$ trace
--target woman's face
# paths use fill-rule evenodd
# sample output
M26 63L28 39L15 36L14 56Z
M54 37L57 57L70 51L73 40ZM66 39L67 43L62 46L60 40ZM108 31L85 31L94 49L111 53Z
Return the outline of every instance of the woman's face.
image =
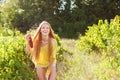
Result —
M41 27L41 34L45 36L49 35L50 31L50 28L48 24L43 24Z

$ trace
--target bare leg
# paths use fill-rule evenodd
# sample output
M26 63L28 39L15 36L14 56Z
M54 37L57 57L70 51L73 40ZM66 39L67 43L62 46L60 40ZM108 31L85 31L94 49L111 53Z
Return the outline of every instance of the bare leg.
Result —
M50 75L49 80L55 80L56 74L56 66L53 65L51 70L51 74Z
M45 73L46 75L46 68L45 68L39 67L41 68L36 68L37 72L37 73L39 80L46 80Z

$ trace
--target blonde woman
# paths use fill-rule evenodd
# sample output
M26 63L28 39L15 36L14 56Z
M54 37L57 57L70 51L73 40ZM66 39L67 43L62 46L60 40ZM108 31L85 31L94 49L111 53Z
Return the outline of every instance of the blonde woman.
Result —
M36 70L39 80L47 80L46 77L46 73L50 73L49 78L48 76L48 80L55 80L56 72L56 58L57 44L53 31L50 24L46 21L42 21L44 22L41 22L36 32L33 37L33 39L30 34L27 34L26 37L27 42L26 49L26 53L30 54L32 60L35 65Z

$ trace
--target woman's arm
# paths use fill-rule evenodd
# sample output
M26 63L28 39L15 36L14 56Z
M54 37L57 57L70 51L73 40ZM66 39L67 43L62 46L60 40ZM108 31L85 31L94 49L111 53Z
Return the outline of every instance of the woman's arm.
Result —
M52 51L53 49L52 53L50 57L50 63L48 69L50 69L53 65L54 64L55 66L56 62L56 58L57 48L57 42L54 38L52 41Z
M30 54L31 50L32 47L33 49L33 44L32 39L30 34L28 34L24 37L26 37L27 44L26 45L26 50L25 50L27 54Z
M50 64L49 64L47 72L49 72L50 73L49 78L49 80L55 80L56 76L56 60L57 46L57 41L56 40L52 40L52 49L53 51L50 57Z

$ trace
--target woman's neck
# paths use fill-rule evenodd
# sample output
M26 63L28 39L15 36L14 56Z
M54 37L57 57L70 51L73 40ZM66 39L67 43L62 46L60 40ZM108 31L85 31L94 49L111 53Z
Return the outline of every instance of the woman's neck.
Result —
M42 36L42 40L44 41L48 41L49 37L50 36Z

